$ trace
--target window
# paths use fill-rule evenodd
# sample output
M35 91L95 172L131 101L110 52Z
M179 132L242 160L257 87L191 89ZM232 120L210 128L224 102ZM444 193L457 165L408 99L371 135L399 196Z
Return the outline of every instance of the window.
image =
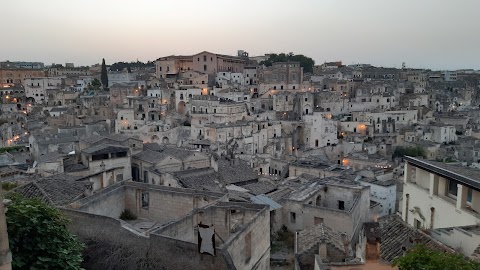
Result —
M207 71L207 65L204 65L204 71Z
M144 183L148 183L148 171L144 171Z
M207 56L205 54L203 57L203 61L206 62L207 60Z
M148 208L149 206L149 193L147 192L142 192L141 197L142 208Z
M419 220L415 219L414 220L414 227L418 229L422 228L421 227L421 222Z
M319 145L319 140L315 140L315 147L318 147Z
M345 202L341 200L339 200L338 203L338 209L341 210L345 210Z
M452 197L456 197L457 196L458 188L457 186L458 182L453 180L449 180L448 183L448 191L447 195Z
M324 223L324 219L319 217L314 217L314 225L316 225Z
M290 215L290 222L292 223L296 223L296 213L295 212L291 212Z

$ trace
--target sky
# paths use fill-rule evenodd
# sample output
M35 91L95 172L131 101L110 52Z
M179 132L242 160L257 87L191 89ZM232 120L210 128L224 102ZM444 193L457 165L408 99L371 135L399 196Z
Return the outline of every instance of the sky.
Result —
M76 65L90 65L101 62L102 57L109 64L119 61L146 61L173 54L179 55L194 54L205 50L216 53L236 55L237 50L245 50L252 56L268 53L292 52L312 57L318 65L324 62L341 60L344 64L369 63L378 66L401 67L403 61L407 67L439 69L458 69L467 68L480 69L480 0L167 0L1 0L0 30L0 61L40 61L46 64L72 62Z

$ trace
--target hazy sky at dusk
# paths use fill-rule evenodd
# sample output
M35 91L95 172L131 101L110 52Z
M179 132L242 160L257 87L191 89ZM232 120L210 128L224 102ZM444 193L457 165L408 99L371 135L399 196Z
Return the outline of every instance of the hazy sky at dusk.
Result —
M326 61L343 60L345 64L360 63L400 67L402 62L406 62L407 66L439 69L480 68L480 0L262 0L137 0L133 1L115 0L0 0L1 15L0 60L25 61L41 61L47 64L73 62L77 65L88 65L100 62L103 56L108 63L137 60L145 61L172 54L191 54L205 50L226 54L236 54L237 49L245 49L251 56L272 52L292 52L312 57L318 64Z

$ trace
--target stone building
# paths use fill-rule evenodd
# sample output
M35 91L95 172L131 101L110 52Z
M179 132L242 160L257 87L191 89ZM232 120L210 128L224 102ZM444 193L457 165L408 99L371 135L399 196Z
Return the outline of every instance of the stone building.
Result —
M369 218L370 200L370 188L362 186L352 181L334 177L329 177L321 180L317 179L305 184L299 189L293 192L280 200L282 206L281 211L275 212L275 219L278 225L285 225L289 230L293 231L302 230L311 226L321 223L347 235L347 239L352 243L356 243L363 224Z
M47 94L47 90L54 89L60 89L64 87L64 78L60 77L32 77L30 78L25 78L23 83L24 83L25 90L26 96L28 101L34 103L39 103L39 104L47 102L49 98Z
M0 68L0 88L6 87L8 86L12 86L15 84L22 84L24 85L25 80L28 78L32 78L45 77L45 72L41 69L29 69L7 68Z
M189 169L198 168L205 168L210 166L210 158L206 155L204 153L175 147L161 147L163 148L153 150L147 149L137 154L132 157L132 164L133 180L151 183L155 182L149 176L149 170L154 168L164 172L172 172Z
M301 67L299 62L278 62L273 64L269 67L260 67L257 72L258 72L259 82L259 94L262 94L272 89L275 90L281 90L286 89L293 90L300 90L303 82L303 68Z
M215 74L218 72L242 72L246 62L244 59L238 57L218 54L217 54L204 51L191 56L171 56L160 58L155 62L156 68L156 74L157 78L163 78L171 76L175 76L181 72L185 72L190 70L210 74Z
M84 199L72 202L69 207L62 210L67 216L73 220L71 228L81 240L90 240L85 253L94 255L84 263L92 268L99 268L120 266L112 248L122 253L127 252L133 255L121 262L121 267L133 267L141 261L150 267L158 269L269 269L270 251L270 234L268 206L227 202L228 198L220 193L157 186L131 182L122 182ZM119 221L119 216L126 208L142 220ZM201 228L211 230L215 236L212 242L212 234L205 235ZM105 248L94 248L96 242L102 242ZM177 260L168 260L174 256Z
M81 160L83 165L89 168L90 173L96 173L111 169L115 169L116 173L117 181L123 180L127 180L132 178L131 160L131 155L130 148L119 145L103 144L99 144L86 148L81 151Z

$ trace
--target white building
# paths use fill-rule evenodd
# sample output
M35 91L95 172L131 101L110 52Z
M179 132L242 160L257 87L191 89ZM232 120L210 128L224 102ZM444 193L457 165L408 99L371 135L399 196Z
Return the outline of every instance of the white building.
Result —
M28 101L33 102L39 103L46 102L48 99L46 92L49 89L60 89L64 83L64 77L38 77L36 78L26 78L24 82L25 91L26 97Z
M108 87L110 87L114 84L119 83L130 83L135 81L136 79L134 74L126 71L114 72L116 71L110 71L108 74Z
M245 79L243 74L242 73L224 72L218 72L216 78L216 83L221 87L229 85L233 85L237 84L240 85L244 85L245 83Z
M382 181L371 178L362 178L357 181L362 185L370 187L370 200L376 202L380 204L380 212L376 214L380 217L393 214L394 214L396 210L396 183L393 181Z
M313 148L317 148L327 146L334 144L338 144L337 131L337 122L332 120L328 119L329 114L322 113L318 112L314 112L313 115L304 115L305 123L309 126L310 130L308 137L306 137L305 142L308 145Z
M405 157L404 184L402 208L402 219L409 224L418 228L433 229L476 225L480 224L480 170L472 168L438 162L422 160L410 157Z
M431 140L434 142L439 143L448 143L457 141L456 128L453 126L441 126L431 125L430 128L432 132Z

